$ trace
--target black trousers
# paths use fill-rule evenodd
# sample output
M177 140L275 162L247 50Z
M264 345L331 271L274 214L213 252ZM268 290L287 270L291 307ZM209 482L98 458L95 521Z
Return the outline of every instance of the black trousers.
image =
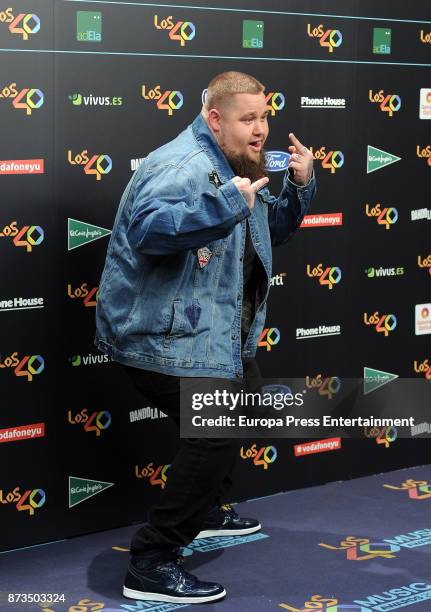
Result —
M136 555L151 555L188 545L203 527L209 510L214 506L224 502L232 484L232 475L239 449L239 440L223 438L182 438L180 448L170 467L166 484L157 503L149 511L148 520L135 534L131 543L131 554ZM123 366L137 388L147 399L173 419L179 428L180 420L180 378L146 370ZM243 360L245 382L260 375L255 359Z

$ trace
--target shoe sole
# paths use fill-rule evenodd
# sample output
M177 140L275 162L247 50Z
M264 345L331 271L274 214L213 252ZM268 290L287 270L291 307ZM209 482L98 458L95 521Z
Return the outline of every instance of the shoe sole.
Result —
M179 596L172 596L163 594L133 590L124 586L123 589L123 593L124 597L136 600L149 600L170 603L176 603L193 604L204 603L218 600L226 596L226 591L224 590L220 593L216 595L195 597Z
M252 527L245 529L223 529L205 530L200 532L194 539L200 539L209 537L224 536L231 536L248 535L256 532L262 529L260 523L258 526Z

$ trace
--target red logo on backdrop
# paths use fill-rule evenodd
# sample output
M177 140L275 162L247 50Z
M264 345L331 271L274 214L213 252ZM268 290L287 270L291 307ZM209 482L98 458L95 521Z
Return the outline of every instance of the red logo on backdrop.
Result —
M23 174L44 174L44 159L23 159L21 160L0 160L0 175Z
M294 445L294 453L296 457L330 451L337 450L341 449L341 437L331 438L310 442Z
M32 424L2 429L0 431L0 443L7 442L37 438L45 436L45 423L40 423Z
M339 226L343 225L343 212L337 213L326 213L310 215L305 215L301 224L300 225L301 228L308 227Z

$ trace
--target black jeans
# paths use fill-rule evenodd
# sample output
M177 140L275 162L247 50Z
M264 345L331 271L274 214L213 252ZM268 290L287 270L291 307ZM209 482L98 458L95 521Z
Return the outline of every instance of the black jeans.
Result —
M214 505L223 503L232 484L232 474L238 453L239 440L222 438L182 438L180 448L170 467L166 484L157 503L149 510L147 522L134 534L131 545L131 554L136 555L152 555L158 552L168 551L189 544L203 527L208 512ZM180 418L180 378L146 370L123 366L140 392L156 406L171 417L179 428ZM244 370L244 381L260 375L255 359L243 360Z

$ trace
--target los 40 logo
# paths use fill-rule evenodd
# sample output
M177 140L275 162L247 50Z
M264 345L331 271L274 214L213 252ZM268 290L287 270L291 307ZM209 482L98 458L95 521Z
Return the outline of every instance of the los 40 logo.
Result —
M242 446L240 450L240 455L242 459L247 459L252 458L254 466L262 466L266 471L269 465L273 463L276 459L278 454L276 447L272 446L262 447L258 450L255 443L250 448L245 451Z
M419 145L417 145L416 150L416 154L418 158L424 158L427 160L427 164L431 167L431 145L427 145L422 147Z
M68 411L68 422L73 425L78 424L82 424L85 431L88 432L94 432L98 438L100 436L102 431L108 429L111 424L112 420L110 412L104 410L99 412L95 411L89 415L87 407L73 415L71 410Z
M154 15L154 25L156 29L169 31L169 39L178 41L183 48L186 43L195 38L196 33L196 29L193 23L188 21L177 21L174 25L172 15L167 17L159 22L158 15Z
M309 37L319 39L319 42L322 47L326 47L330 53L333 53L334 49L339 47L342 44L343 38L341 31L328 29L325 30L323 24L314 27L310 24L307 24L307 33Z
M364 321L365 325L373 325L378 333L383 333L387 337L397 326L397 318L395 314L388 314L380 315L377 311L371 315L364 313Z
M344 155L341 151L337 150L333 150L326 152L326 146L323 146L319 149L313 149L313 147L309 147L309 149L313 155L314 159L317 160L322 161L322 168L330 170L330 173L333 174L340 168L344 165Z
M138 478L148 478L151 485L160 485L161 488L164 489L166 484L167 478L167 472L171 464L160 465L156 468L153 467L153 463L151 462L145 467L141 468L137 465L135 465L135 476Z
M323 396L327 396L328 400L332 399L333 395L335 395L340 390L341 386L341 382L340 378L336 377L324 377L319 373L316 377L312 377L306 376L305 381L306 386L311 389L317 389L319 394Z
M16 504L16 509L19 511L28 511L30 516L34 515L35 510L43 506L46 501L46 493L41 489L27 490L22 493L20 491L20 487L16 486L13 490L6 493L3 489L0 489L0 503L5 504L10 504L8 503Z
M17 109L23 109L26 111L26 115L31 115L33 111L40 108L44 102L44 94L40 89L32 88L25 88L20 91L17 90L17 84L14 82L9 85L4 87L0 91L0 99L11 99L13 107Z
M423 374L426 379L431 381L431 360L427 359L423 359L425 360L421 362L414 360L414 371L419 374Z
M168 116L172 116L174 110L180 109L183 105L184 100L183 95L180 91L174 90L167 90L163 92L161 90L161 86L157 85L151 89L147 90L147 86L142 84L141 94L144 99L156 101L156 105L159 110L168 110Z
M259 338L258 347L266 347L267 351L271 350L272 346L276 345L279 341L281 336L280 331L276 328L264 328Z
M39 355L26 356L22 358L18 358L18 352L14 352L9 356L4 359L0 359L0 368L13 368L15 376L20 377L26 377L29 382L33 381L33 376L41 374L45 366L44 358Z
M110 156L105 154L96 154L90 157L88 154L88 150L83 150L80 154L73 155L71 150L68 150L68 162L72 165L84 165L84 172L89 175L95 175L97 182L101 180L102 176L108 174L112 168L112 160Z
M384 207L378 202L373 208L368 204L365 205L365 214L370 217L375 217L378 224L380 225L384 225L386 230L389 230L397 221L399 216L398 211L395 207Z
M322 286L326 286L330 289L341 281L342 273L340 267L333 267L329 266L324 269L323 264L319 263L318 265L312 268L308 263L306 267L306 272L309 277L314 278L318 278L319 282Z
M44 230L39 226L29 226L25 225L20 229L18 228L17 221L15 220L4 226L0 233L0 238L9 238L13 239L13 244L17 247L25 247L27 252L31 252L34 247L40 245L44 239Z
M5 10L0 11L0 23L4 23L9 24L9 31L13 34L18 34L22 36L23 40L28 40L30 35L36 34L40 30L41 24L40 18L34 14L30 14L20 13L14 16L12 7L10 7Z
M378 103L380 107L381 111L388 113L389 118L393 116L394 112L398 112L400 109L402 104L400 95L394 94L385 94L384 89L377 92L373 92L370 88L369 93L369 99L371 103Z
M319 543L319 546L334 551L344 551L346 554L346 559L350 561L357 561L372 560L379 557L384 558L392 558L396 557L395 552L398 552L402 549L396 545L384 542L371 542L371 540L367 538L359 538L352 536L348 536L346 539L340 542L340 546L334 546L323 543Z
M68 296L72 299L82 299L85 307L94 307L97 305L98 293L98 287L93 287L92 289L88 289L88 283L81 283L83 284L75 289L72 289L72 285L68 283L67 292Z

